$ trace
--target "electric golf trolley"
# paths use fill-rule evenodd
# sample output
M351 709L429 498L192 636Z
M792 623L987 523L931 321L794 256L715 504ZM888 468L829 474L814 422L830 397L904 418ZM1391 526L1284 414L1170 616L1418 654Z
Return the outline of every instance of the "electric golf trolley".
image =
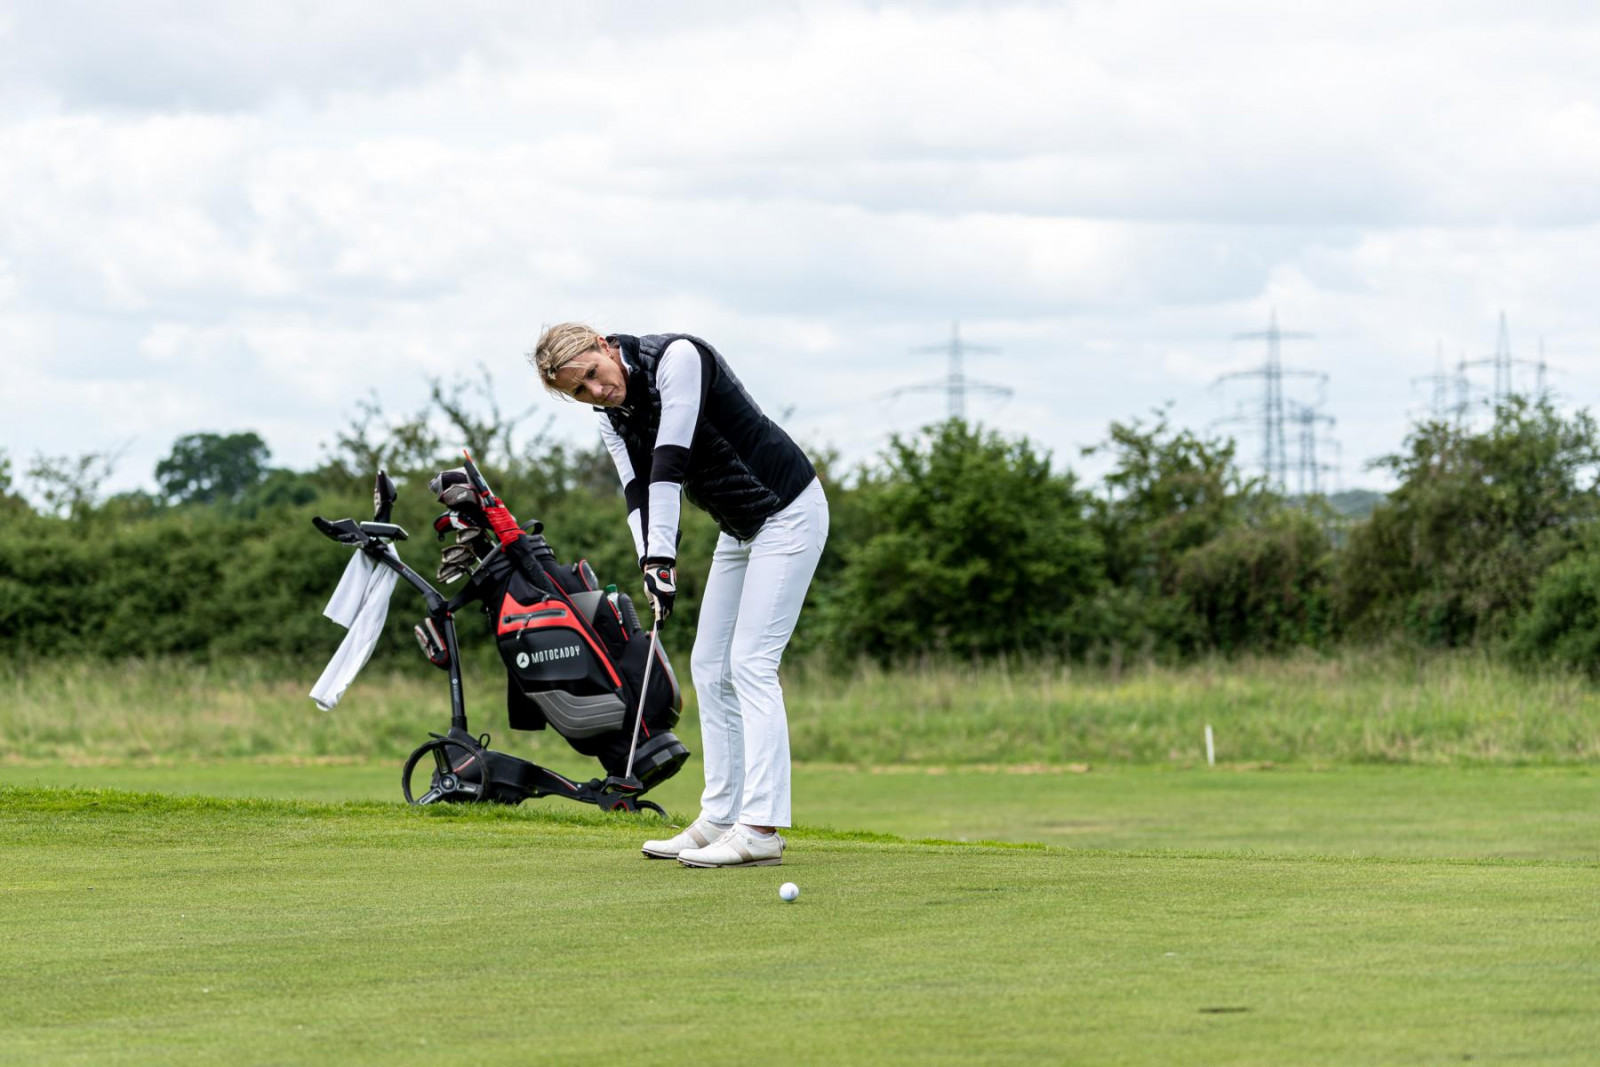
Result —
M402 793L411 804L486 802L517 804L531 797L559 796L609 810L665 812L642 794L676 773L691 754L672 732L682 709L681 690L654 628L644 632L630 597L601 586L587 561L562 565L542 535L543 523L528 521L513 540L494 543L493 535L457 539L478 557L463 589L449 599L401 561L390 545L409 536L389 519L397 489L381 469L375 483L373 521L312 519L318 531L394 571L423 596L428 615L413 629L429 661L448 672L452 713L448 733L434 734L411 753L402 770ZM518 730L554 729L579 753L598 758L608 776L579 783L522 758L489 749L490 735L473 736L467 724L455 616L474 603L490 619L507 673L508 726ZM500 507L469 455L462 470L473 495ZM453 510L435 522L439 536L462 527ZM419 766L429 773L426 789L413 787Z

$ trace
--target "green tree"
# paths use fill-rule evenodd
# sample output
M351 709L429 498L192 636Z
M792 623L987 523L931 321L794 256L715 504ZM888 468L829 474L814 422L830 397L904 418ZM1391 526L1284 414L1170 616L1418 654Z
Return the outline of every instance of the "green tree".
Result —
M36 454L26 473L48 513L61 517L82 520L88 517L99 501L101 488L114 471L119 453L113 451L85 453L77 456Z
M248 490L232 510L243 518L255 518L265 513L292 508L311 503L317 500L323 489L314 475L297 472L284 468L274 468L264 472L262 478Z
M1234 442L1171 428L1164 411L1157 411L1153 423L1113 422L1106 443L1085 450L1086 455L1108 454L1114 464L1103 480L1104 492L1095 496L1090 515L1091 527L1103 546L1107 586L1095 604L1096 623L1100 637L1109 643L1153 650L1187 651L1208 646L1207 628L1194 615L1178 580L1186 554L1209 544L1228 531L1264 517L1283 503L1238 469ZM1223 594L1213 589L1205 595L1213 600Z
M977 654L1030 649L1056 649L1080 631L1077 610L1099 588L1102 574L1098 546L1084 519L1085 499L1070 473L1053 473L1047 457L1025 440L1010 441L952 419L909 439L892 437L881 471L863 473L841 517L868 517L870 531L839 542L840 571L819 596L820 621L833 653L891 658L934 648Z
M356 401L355 412L344 427L337 431L332 445L323 444L325 458L321 471L325 481L341 490L368 484L378 469L385 469L400 482L419 475L424 480L440 467L441 440L430 423L430 411L426 407L407 419L389 420L375 391L370 397Z
M347 423L324 448L325 458L320 474L324 484L339 491L368 483L376 470L384 468L400 483L425 482L438 470L461 464L461 450L466 448L501 496L519 495L526 510L535 511L574 484L587 455L551 438L552 418L531 433L518 434L518 428L532 416L534 408L510 415L501 410L492 376L480 364L477 377L428 378L429 402L408 417L388 417L376 393L358 401ZM599 454L614 484L614 469L602 447Z
M1259 503L1260 484L1243 476L1237 465L1235 444L1230 440L1202 438L1187 430L1172 430L1163 411L1157 413L1155 424L1147 426L1137 420L1111 424L1108 442L1085 450L1085 455L1109 454L1115 466L1104 478L1105 495L1094 500L1093 523L1105 546L1107 575L1114 584L1157 594L1170 592L1180 555L1211 540L1223 530L1239 523Z
M12 463L9 455L4 449L0 449L0 513L19 512L27 508L26 502L15 493L12 472Z
M225 435L204 432L187 434L177 439L170 453L155 466L155 478L168 502L179 504L237 503L265 477L271 452L259 435L252 431Z
M1427 644L1454 646L1504 636L1527 605L1542 574L1577 546L1584 526L1600 514L1600 432L1587 410L1567 417L1548 402L1515 397L1498 408L1492 425L1483 431L1435 420L1414 426L1402 451L1379 459L1374 466L1389 471L1400 484L1366 521L1353 529L1339 565L1340 611L1357 632L1373 634L1400 629Z
M429 378L430 399L433 406L444 417L451 429L451 436L472 454L476 463L482 467L513 471L520 458L515 441L517 427L533 414L532 407L516 415L506 415L501 411L492 377L486 366L479 364L477 379L459 378L449 383L439 378ZM544 428L537 432L525 453L541 459L543 451L541 445L554 419L547 419Z

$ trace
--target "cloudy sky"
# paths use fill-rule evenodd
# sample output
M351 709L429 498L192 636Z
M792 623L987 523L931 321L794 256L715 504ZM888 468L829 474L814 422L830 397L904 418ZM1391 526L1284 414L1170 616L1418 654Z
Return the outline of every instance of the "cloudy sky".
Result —
M1071 460L1114 419L1170 401L1179 420L1202 427L1252 395L1247 385L1216 392L1213 378L1260 362L1261 344L1231 339L1278 317L1315 338L1285 343L1286 362L1325 373L1347 484L1379 484L1360 462L1394 445L1426 400L1438 346L1451 360L1488 354L1504 308L1517 356L1535 357L1541 336L1562 394L1584 404L1600 389L1600 109L1600 16L1585 2L1300 3L775 3L281 2L277 4L0 2L0 444L20 467L34 454L123 449L113 489L150 484L153 464L182 432L258 430L283 464L307 466L369 389L397 413L421 402L425 376L491 367L507 408L544 404L562 435L589 438L592 414L544 400L522 358L542 323L578 318L617 332L694 331L717 343L768 411L787 411L794 435L858 457L944 411L939 394L883 395L944 374L942 358L908 351L944 339L957 318L967 338L1000 349L967 359L973 378L1015 390L1011 399L970 398L970 413Z

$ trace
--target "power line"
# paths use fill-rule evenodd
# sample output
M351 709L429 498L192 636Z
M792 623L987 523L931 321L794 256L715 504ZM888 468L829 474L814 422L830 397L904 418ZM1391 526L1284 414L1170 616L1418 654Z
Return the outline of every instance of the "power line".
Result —
M917 347L909 350L913 354L945 353L948 357L948 370L945 376L934 381L899 387L888 392L887 397L892 398L909 393L943 391L947 394L949 415L953 419L965 419L966 397L969 392L1003 398L1012 396L1011 388L969 380L964 371L964 358L967 353L999 353L999 348L966 342L960 335L959 320L953 322L950 340L938 345Z

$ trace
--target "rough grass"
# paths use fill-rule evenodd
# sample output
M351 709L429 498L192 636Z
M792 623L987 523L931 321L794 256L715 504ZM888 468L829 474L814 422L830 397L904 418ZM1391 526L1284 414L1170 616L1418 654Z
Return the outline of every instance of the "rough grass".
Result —
M0 789L0 973L14 975L0 1019L0 1062L77 1064L469 1061L473 1062L916 1063L1047 1062L1187 1063L1592 1062L1600 907L1594 863L1296 858L1251 852L1091 851L917 843L876 835L800 833L782 870L694 871L638 858L639 823L561 807L413 811L390 805L174 798L114 792ZM782 879L803 887L793 906L775 896Z
M1147 665L1117 672L1058 664L920 663L889 671L867 664L846 672L800 663L785 673L795 758L840 764L1193 764L1203 759L1203 726L1214 726L1218 759L1228 763L1583 764L1600 761L1600 690L1577 675L1523 673L1478 654L1407 657L1372 652L1271 660L1214 661L1176 669ZM448 718L443 675L424 664L368 670L333 713L319 713L304 694L322 665L127 661L110 664L44 662L0 673L0 758L99 760L266 757L391 759L402 756ZM504 732L503 675L475 672L467 681L469 714L475 729ZM568 750L560 738L545 732L518 742L554 759ZM681 734L696 748L692 702Z
M1203 727L1213 725L1220 761L1392 763L1588 763L1600 759L1600 692L1582 678L1561 674L1528 675L1480 655L1408 657L1375 652L1209 662L1177 668L1146 665L1115 673L1060 664L920 664L888 672L865 664L849 675L801 670L794 679L796 749L811 759L889 763L1192 763L1204 759Z

